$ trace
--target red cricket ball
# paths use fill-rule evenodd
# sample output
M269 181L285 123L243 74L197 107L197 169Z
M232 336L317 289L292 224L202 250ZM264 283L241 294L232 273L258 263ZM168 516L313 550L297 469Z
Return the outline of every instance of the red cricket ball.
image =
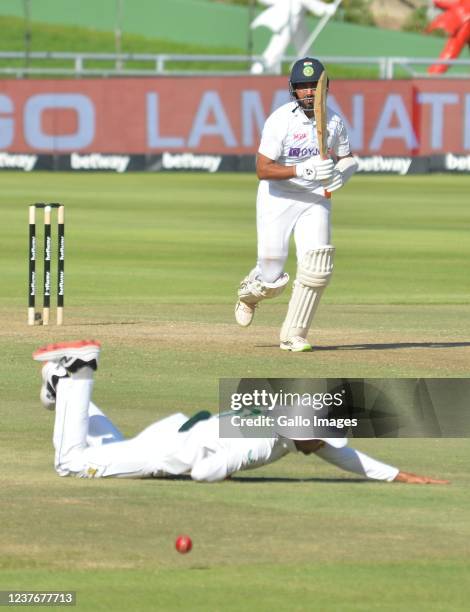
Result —
M175 546L176 550L181 554L185 554L191 551L192 547L192 541L190 537L186 535L181 535L176 539Z

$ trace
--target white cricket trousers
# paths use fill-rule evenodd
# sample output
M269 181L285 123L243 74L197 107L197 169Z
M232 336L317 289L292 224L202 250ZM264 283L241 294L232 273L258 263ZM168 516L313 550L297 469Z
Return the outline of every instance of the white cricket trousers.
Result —
M331 204L330 200L316 194L299 192L288 194L277 189L274 181L260 181L257 199L257 221L258 265L263 281L271 283L275 282L283 272L288 255L290 236L294 235L296 249L297 261L301 262L308 251L330 245L330 224Z
M228 472L228 459L226 450L219 441L217 422L199 422L187 432L177 432L189 418L181 413L174 414L151 425L132 439L126 440L115 426L91 400L93 384L92 371L86 367L68 378L63 378L58 381L53 441L55 450L55 469L60 476L76 475L82 477L123 477L140 478L170 475L190 474L193 479L210 482L224 479Z

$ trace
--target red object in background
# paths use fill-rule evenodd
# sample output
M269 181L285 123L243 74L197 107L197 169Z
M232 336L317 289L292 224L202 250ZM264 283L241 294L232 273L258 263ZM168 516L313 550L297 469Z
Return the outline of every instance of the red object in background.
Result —
M434 19L427 28L425 32L430 32L434 30L441 29L445 31L449 34L449 38L444 48L439 57L444 60L457 59L465 44L470 44L470 0L434 0L435 6L445 11ZM431 74L440 74L445 73L448 69L450 65L436 63L429 67L428 72Z
M192 541L190 537L186 535L182 535L177 538L175 543L175 547L178 552L182 554L185 554L191 551L192 547Z

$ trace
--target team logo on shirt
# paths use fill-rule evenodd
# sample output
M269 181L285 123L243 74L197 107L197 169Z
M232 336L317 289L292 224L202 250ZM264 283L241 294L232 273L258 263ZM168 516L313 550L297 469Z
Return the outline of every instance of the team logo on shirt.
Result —
M307 137L307 133L296 133L298 134L294 134L293 138L295 139L293 140L299 140Z

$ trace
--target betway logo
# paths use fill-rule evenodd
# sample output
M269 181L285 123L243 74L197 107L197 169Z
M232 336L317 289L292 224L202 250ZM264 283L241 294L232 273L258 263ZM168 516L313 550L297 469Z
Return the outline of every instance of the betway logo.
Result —
M355 158L358 163L358 172L396 173L395 174L403 175L407 174L412 162L412 158L406 157L391 157L373 156L371 157L357 157Z
M70 158L71 168L74 170L112 170L118 173L122 173L126 171L130 160L129 156L95 154L81 155L77 153L72 153Z
M465 155L457 156L449 153L445 157L445 170L462 171L470 171L470 155Z
M162 156L162 168L167 170L174 169L205 170L211 173L216 172L218 169L222 160L222 156L200 155L196 155L191 153L175 154L164 152Z
M319 149L316 147L306 147L302 148L294 147L290 147L288 155L290 157L297 157L301 158L308 157L319 154Z
M13 169L21 169L28 172L34 169L36 163L38 158L36 155L16 154L11 154L4 152L0 154L0 168Z

